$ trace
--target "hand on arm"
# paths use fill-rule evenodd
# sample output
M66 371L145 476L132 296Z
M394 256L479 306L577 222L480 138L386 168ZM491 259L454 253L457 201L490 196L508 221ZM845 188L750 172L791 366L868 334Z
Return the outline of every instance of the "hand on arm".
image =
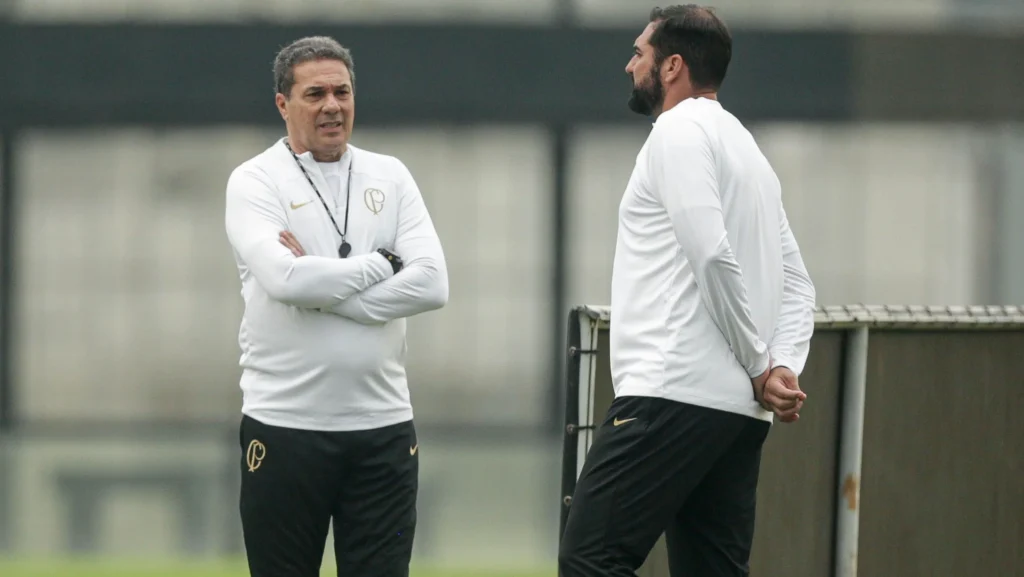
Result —
M328 311L365 324L380 324L394 319L409 317L443 307L447 303L449 291L446 263L441 244L422 196L412 176L403 164L398 163L397 167L401 174L402 182L399 186L398 221L394 251L402 260L402 269L391 278L367 289L351 298L331 307Z
M333 306L370 286L386 279L393 274L391 267L381 255L375 254L349 259L326 258L317 256L295 256L290 248L283 244L281 234L288 228L285 210L268 179L254 169L237 169L229 178L226 194L225 226L229 242L260 285L271 298L289 305L312 308Z
M715 163L708 139L702 128L692 121L682 120L667 126L656 126L651 145L651 174L658 192L672 222L682 253L690 264L704 303L709 313L754 384L767 378L765 374L769 367L768 347L759 337L750 310L740 267L729 244L718 187Z

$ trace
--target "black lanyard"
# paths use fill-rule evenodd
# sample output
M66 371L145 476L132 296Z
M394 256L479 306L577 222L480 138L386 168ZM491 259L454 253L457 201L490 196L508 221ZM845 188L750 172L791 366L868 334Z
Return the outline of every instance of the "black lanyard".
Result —
M345 212L344 231L340 230L331 212L323 198L299 159L286 140L285 144L297 164L323 205L335 229L341 238L341 245L339 246L338 253L340 258L345 258L351 253L351 246L346 240L348 224L349 203L352 180L352 159L350 159L348 174L346 193L346 203Z

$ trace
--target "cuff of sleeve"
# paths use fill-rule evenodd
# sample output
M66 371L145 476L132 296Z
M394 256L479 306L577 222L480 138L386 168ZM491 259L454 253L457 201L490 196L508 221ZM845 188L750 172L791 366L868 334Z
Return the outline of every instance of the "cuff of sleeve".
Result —
M795 359L780 353L772 352L772 368L780 367L784 367L790 370L799 377L803 367Z
M773 359L766 350L754 366L748 370L748 374L751 379L755 378L761 375L769 368L769 364Z
M374 282L379 282L388 278L394 275L394 270L390 262L381 254L376 251L368 255L370 266L374 276Z

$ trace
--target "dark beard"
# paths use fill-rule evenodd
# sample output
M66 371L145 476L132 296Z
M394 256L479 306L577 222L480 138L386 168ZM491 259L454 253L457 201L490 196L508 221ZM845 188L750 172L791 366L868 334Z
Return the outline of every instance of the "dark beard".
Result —
M641 115L648 116L652 116L661 105L664 98L663 89L654 72L658 67L652 67L651 75L649 74L646 82L638 87L635 83L627 104L630 110Z

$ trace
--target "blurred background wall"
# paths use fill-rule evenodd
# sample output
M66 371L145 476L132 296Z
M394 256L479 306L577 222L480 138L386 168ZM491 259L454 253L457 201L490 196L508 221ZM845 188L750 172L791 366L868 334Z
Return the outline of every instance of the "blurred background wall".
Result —
M607 302L617 203L650 124L624 108L630 86L623 70L652 4L622 0L0 0L0 185L0 432L0 554L58 555L71 552L166 557L237 555L241 549L236 507L239 283L223 229L223 193L228 172L284 134L272 102L271 63L277 47L304 34L331 34L354 51L358 81L355 144L405 160L420 185L449 258L450 305L409 322L411 386L423 443L421 520L416 559L437 566L547 566L557 549L563 327L570 305ZM720 100L750 126L782 180L786 207L818 290L819 303L979 304L1024 302L1024 259L1018 258L1024 215L1024 4L1016 0L728 0L715 4L737 37L734 61Z

